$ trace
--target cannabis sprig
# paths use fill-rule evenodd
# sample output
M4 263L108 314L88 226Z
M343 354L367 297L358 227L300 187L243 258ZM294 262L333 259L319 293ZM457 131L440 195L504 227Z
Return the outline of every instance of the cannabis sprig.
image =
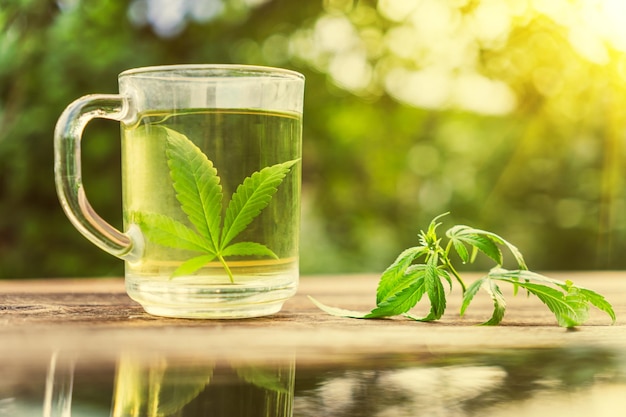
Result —
M434 218L427 229L419 233L419 245L405 250L395 260L382 274L376 291L376 307L369 312L360 312L327 306L310 297L317 306L332 315L356 318L381 318L400 315L419 321L431 321L441 319L446 309L446 286L452 291L453 279L461 286L463 298L459 315L463 316L475 296L482 288L491 298L495 307L490 318L483 325L498 325L503 319L507 304L498 284L507 283L513 286L515 296L520 288L540 299L555 316L559 325L570 328L584 323L589 315L590 305L608 314L614 324L616 317L611 305L603 296L591 290L576 286L570 281L560 282L529 270L520 251L513 245L497 234L463 225L456 225L446 231L447 244L443 245L443 238L438 236L437 229L442 224L438 221L448 212ZM452 252L457 254L462 263L473 263L478 253L484 254L496 264L487 274L467 287L451 260ZM430 302L430 311L425 317L417 317L409 312L422 299L425 294ZM505 247L512 254L518 269L510 270L503 268L504 258L501 247Z
M195 230L168 216L159 213L141 212L132 213L133 220L140 225L146 237L152 242L163 246L188 250L201 253L184 262L173 272L172 277L190 274L216 259L220 262L232 283L234 279L233 274L225 258L231 256L266 256L278 259L277 255L264 244L246 241L233 243L234 239L267 207L286 175L299 160L293 160L266 167L248 177L239 185L228 203L223 220L222 216L223 196L221 180L213 163L193 142L184 135L169 128L160 127L166 133L166 157L177 200Z

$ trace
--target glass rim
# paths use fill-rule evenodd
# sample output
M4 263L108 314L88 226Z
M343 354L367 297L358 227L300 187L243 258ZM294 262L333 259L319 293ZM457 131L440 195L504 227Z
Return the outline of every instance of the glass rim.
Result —
M182 79L193 79L201 74L205 76L228 77L246 77L255 78L264 76L272 78L281 79L304 80L304 75L296 71L283 68L255 65L233 64L176 64L172 65L163 65L139 67L128 69L120 73L118 78L129 77L142 77L156 79L171 79L171 74L176 74Z

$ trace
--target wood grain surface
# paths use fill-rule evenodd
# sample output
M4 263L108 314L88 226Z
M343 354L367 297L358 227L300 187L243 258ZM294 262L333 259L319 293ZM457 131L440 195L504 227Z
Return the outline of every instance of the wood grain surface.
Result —
M376 320L359 320L331 316L319 310L306 296L312 296L326 304L349 309L370 310L374 305L378 277L374 275L307 276L302 278L298 294L287 302L280 313L268 317L239 320L197 320L161 318L146 314L139 305L127 298L122 279L97 279L13 280L0 281L0 354L6 360L26 361L47 357L54 351L72 352L94 361L112 360L123 351L166 353L173 356L208 355L218 358L272 360L296 353L299 362L357 361L360 355L413 354L440 352L452 353L535 347L600 346L626 348L626 272L579 272L547 274L558 279L571 279L577 284L602 293L614 305L618 321L613 325L606 314L593 310L589 322L573 331L560 328L547 308L537 300L521 294L514 297L507 288L503 288L507 302L507 312L503 323L497 327L477 326L490 317L492 305L486 294L478 294L464 317L459 317L460 293L454 291L448 297L448 306L442 321L422 323L403 318ZM428 307L425 303L416 307L415 314L426 314Z

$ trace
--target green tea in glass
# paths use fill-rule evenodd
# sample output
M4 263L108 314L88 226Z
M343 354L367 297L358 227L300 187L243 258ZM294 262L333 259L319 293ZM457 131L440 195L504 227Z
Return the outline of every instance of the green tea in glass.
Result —
M276 313L297 288L300 208L302 111L304 80L300 74L288 70L251 66L181 65L143 68L126 71L119 75L120 95L87 95L70 105L59 120L55 134L55 170L57 189L62 205L71 221L87 238L106 251L124 260L127 293L151 314L174 317L203 318L235 318L261 316ZM80 171L80 144L82 129L95 116L121 121L122 146L123 232L117 230L97 215L89 204L82 186Z

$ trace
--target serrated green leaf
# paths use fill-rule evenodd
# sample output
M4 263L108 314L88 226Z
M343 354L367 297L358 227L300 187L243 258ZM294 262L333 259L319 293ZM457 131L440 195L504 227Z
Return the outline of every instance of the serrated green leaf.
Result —
M503 295L495 280L487 279L482 287L488 292L492 300L494 305L494 309L491 318L487 321L482 324L484 325L498 325L503 319L506 308L506 303Z
M575 325L582 324L588 319L589 315L589 305L588 301L585 296L581 293L580 289L574 286L568 286L567 292L565 293L564 298L565 300L572 309L576 311L576 320L579 322L574 324Z
M469 263L470 261L470 256L468 251L465 245L458 239L451 239L452 243L456 253L457 253L463 263Z
M406 280L412 280L411 284L400 290L397 294L390 295L375 308L369 312L356 311L333 307L324 304L310 296L308 297L317 307L331 315L350 318L367 319L383 318L401 314L411 309L420 299L425 292L424 285L423 269L421 270L415 270L412 276Z
M488 278L484 277L474 282L468 287L463 295L463 299L460 311L460 315L463 316L467 308L473 299L476 294L480 289L483 284Z
M388 294L385 298L378 303L376 308L371 311L366 318L382 317L391 316L402 314L407 312L417 304L425 292L425 284L424 282L425 268L414 268L411 273L406 274L406 285L396 288L397 292Z
M431 304L431 311L429 315L435 320L437 320L441 318L445 312L446 306L446 299L445 290L442 283L439 275L431 284L435 284L429 288L428 283L426 288Z
M580 297L566 298L565 294L559 290L541 284L537 284L526 282L519 282L520 286L539 298L554 314L559 325L563 327L573 327L583 323L587 317L588 313L588 308L586 303L582 303Z
M259 243L253 242L241 242L230 245L222 250L221 254L224 256L268 256L278 260L278 256L274 252L264 245Z
M490 258L500 266L503 262L503 257L502 253L496 243L491 239L489 237L476 234L470 234L463 237L462 240L467 243L473 246L479 250Z
M172 274L171 278L179 277L180 276L189 275L195 272L216 258L216 254L209 254L205 255L201 255L190 259L181 264Z
M563 290L563 294L567 294L571 292L575 289L578 293L577 297L571 297L565 300L571 303L574 310L578 310L580 323L584 322L586 311L589 307L575 306L582 302L589 303L609 315L614 323L616 318L615 313L610 303L601 295L591 290L573 285L571 281L565 282L547 277L543 275L527 270L516 270L494 269L489 275L495 278L505 280L517 286L526 287L523 283L538 283L555 286Z
M601 295L591 290L584 288L578 287L581 294L585 297L587 301L600 310L608 314L611 318L614 324L616 320L616 316L611 304Z
M462 240L467 236L478 236L489 239L492 243L506 246L513 256L517 263L520 269L528 269L528 268L522 255L518 248L500 236L494 233L479 229L463 225L457 225L450 228L446 233L447 237L453 240L460 238ZM486 247L475 246L492 259L499 265L502 265L502 256L501 251L499 256L494 254L491 250ZM469 241L465 243L471 244ZM484 249L488 250L489 252L485 251Z
M577 286L570 280L566 280L565 284L557 280L557 285L569 293L575 292L581 296L587 304L589 303L609 315L609 316L614 324L616 320L616 316L611 304L601 295L587 288Z
M455 249L463 261L466 262L470 260L469 257L460 247L466 244L481 251L499 265L502 265L503 261L502 253L499 248L496 241L487 235L475 233L477 229L473 229L462 225L451 227L446 233L446 234L453 243Z
M405 276L405 272L417 258L428 253L428 248L419 246L404 250L388 268L383 273L380 279L377 287L376 302L377 306L391 294L397 293L405 288L411 282L412 278Z
M184 135L168 128L164 128L167 134L166 143L166 154L168 158L168 164L176 195L182 209L201 235L206 237L211 242L213 251L217 252L219 248L219 236L221 224L222 198L222 189L217 172L213 164L199 148Z
M379 318L400 315L406 313L416 305L420 300L424 293L423 279L420 283L415 283L379 305L363 318Z
M489 273L489 278L506 279L513 284L518 284L522 282L530 282L539 283L556 286L566 291L568 286L565 282L551 278L541 274L528 270L521 269L515 270L509 270L501 268L493 268Z
M183 224L167 216L154 213L139 213L135 212L131 215L137 223L139 223L144 235L152 242L163 246L201 252L212 252L211 244L201 237L194 231Z
M452 291L452 280L447 270L442 268L438 268L438 273L440 277L441 278L445 280L449 285L449 290Z
M272 197L290 169L299 160L292 160L264 168L260 171L253 173L250 177L246 178L233 195L230 201L226 211L225 219L220 241L220 249L224 249L235 237L249 225L252 221L269 203Z
M426 265L424 276L424 288L430 302L430 310L427 316L422 318L418 318L410 314L404 314L408 317L420 321L431 321L440 319L444 314L446 306L446 301L445 290L441 281L442 276L441 272L437 266L437 256L432 256Z

